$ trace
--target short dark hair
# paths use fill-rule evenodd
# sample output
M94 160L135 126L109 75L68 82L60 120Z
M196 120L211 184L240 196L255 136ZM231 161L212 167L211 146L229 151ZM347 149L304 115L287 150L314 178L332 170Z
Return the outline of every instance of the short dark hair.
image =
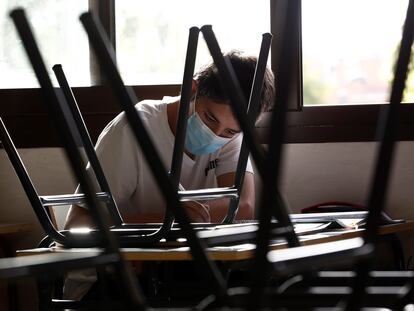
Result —
M195 74L194 79L197 85L197 98L206 97L219 101L226 102L230 102L228 95L224 92L220 82L217 68L213 62L203 67ZM223 55L229 58L238 79L246 100L249 99L257 61L257 57L248 55L244 55L239 51L233 50ZM270 110L273 104L275 93L274 76L272 72L269 68L266 68L263 85L261 93L260 107L260 112L266 112Z

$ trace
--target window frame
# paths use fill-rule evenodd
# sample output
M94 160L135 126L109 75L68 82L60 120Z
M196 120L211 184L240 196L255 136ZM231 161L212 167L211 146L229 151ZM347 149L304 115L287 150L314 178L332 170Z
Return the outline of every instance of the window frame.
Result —
M285 139L285 143L313 143L336 142L350 142L373 141L377 141L377 121L382 111L387 109L388 104L344 105L335 105L303 106L302 64L301 23L298 27L299 33L291 33L291 37L296 38L297 45L296 64L292 69L294 78L292 82L293 86L294 94L292 94L292 101L288 103L289 110L287 114L287 131ZM405 103L400 106L400 119L399 128L397 136L397 140L414 140L414 107L413 103ZM277 14L282 10L277 10L278 7L285 5L287 1L298 1L300 9L302 0L270 0L271 29L273 34L277 33L277 23L283 21L283 17ZM269 123L270 113L268 113L258 125L257 127L263 142L267 142L266 128ZM276 34L272 46L272 59L276 59L278 48L280 45ZM278 69L272 68L276 74ZM298 15L301 17L301 11Z
M294 97L287 115L287 127L285 143L367 142L377 140L376 135L377 121L381 112L388 108L385 104L327 106L302 106L301 37L300 33L296 35L298 44L297 64L295 68ZM48 115L41 98L40 89L0 89L0 99L2 103L14 103L1 106L0 113L16 142L17 147L24 148L47 147L57 147L61 145L54 126ZM75 87L73 90L94 142L104 126L119 113L120 109L109 87L104 86L105 80L92 52L90 52L92 87ZM115 9L114 0L89 0L90 10L95 12L101 19L112 43L115 47ZM413 103L401 104L400 123L397 139L401 141L414 140L414 107ZM177 85L145 85L133 87L139 99L156 99L166 95L178 95L181 87ZM270 0L271 32L277 33L277 21L282 20L277 15L277 7L284 1L302 1L300 0ZM256 127L262 143L268 143L267 133L270 116L268 112ZM278 48L278 39L277 35L273 38L272 49L272 60L276 55Z

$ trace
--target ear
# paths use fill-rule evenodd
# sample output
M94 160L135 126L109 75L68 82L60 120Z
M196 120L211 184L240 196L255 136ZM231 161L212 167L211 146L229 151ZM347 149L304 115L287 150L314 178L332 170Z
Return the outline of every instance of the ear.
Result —
M192 83L191 97L194 97L196 93L197 89L197 84L195 80L193 78Z

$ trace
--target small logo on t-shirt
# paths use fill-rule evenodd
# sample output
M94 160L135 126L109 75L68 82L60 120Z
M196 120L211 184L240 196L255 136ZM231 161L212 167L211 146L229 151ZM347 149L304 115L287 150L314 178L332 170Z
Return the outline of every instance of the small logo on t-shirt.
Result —
M218 159L217 159L210 161L208 165L205 169L205 176L207 176L209 170L216 168L218 163Z

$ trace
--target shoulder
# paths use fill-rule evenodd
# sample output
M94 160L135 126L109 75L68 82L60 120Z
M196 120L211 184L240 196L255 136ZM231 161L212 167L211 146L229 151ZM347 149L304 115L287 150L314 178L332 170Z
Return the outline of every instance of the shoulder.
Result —
M129 139L132 135L128 121L126 117L125 112L121 112L113 119L107 124L100 134L97 141L97 145L100 146L105 142L109 142L118 141L119 144L121 140ZM136 104L135 106L139 114L141 119L144 123L148 123L148 119L150 119L155 115L160 108L158 107L159 101L144 100Z
M162 112L164 108L165 104L163 101L159 100L143 100L136 104L135 106L141 117L147 116L153 116L158 114Z
M178 97L170 97L166 96L162 98L164 99L159 100L155 100L147 99L149 100L144 100L136 104L135 106L141 117L147 118L156 117L161 115L164 114L167 108L166 108L168 104L178 100Z
M144 122L149 119L153 118L162 113L164 106L163 102L160 100L145 100L138 102L135 106L136 110L138 111L139 115ZM109 133L114 132L124 131L126 127L129 127L127 119L125 113L121 112L113 119L108 123L100 135L104 135Z

